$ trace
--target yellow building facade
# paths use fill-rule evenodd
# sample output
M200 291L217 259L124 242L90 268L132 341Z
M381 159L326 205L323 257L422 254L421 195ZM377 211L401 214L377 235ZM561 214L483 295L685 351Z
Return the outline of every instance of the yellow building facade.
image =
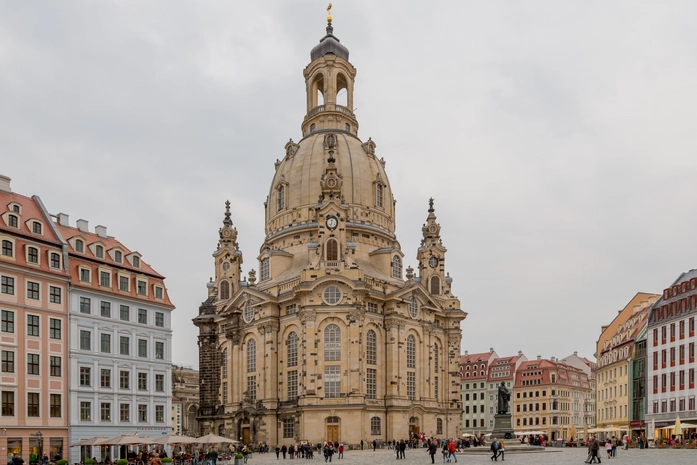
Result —
M597 354L598 360L595 372L596 378L596 422L598 428L606 430L607 436L622 436L630 430L630 385L631 381L630 366L630 360L633 349L634 339L642 325L646 327L649 309L660 296L655 294L637 293L631 301L621 310L610 324L601 328L601 333L597 343Z
M395 201L383 158L377 157L375 141L358 139L358 121L353 111L355 69L349 61L348 49L336 38L330 21L326 34L311 52L311 63L304 69L307 103L300 142L288 141L282 160L277 162L266 203L266 238L257 257L258 270L242 278L242 257L228 202L214 258L215 278L208 284L208 296L193 323L199 328L200 407L198 419L203 432L214 432L249 443L288 444L302 440L316 441L335 440L349 444L407 438L409 434L423 432L431 436L458 437L461 431L460 360L461 321L466 317L451 289L452 280L446 270L446 250L442 241L432 199L429 205L416 258L416 270L403 268L404 256L395 232ZM338 104L338 93L346 93L346 106Z

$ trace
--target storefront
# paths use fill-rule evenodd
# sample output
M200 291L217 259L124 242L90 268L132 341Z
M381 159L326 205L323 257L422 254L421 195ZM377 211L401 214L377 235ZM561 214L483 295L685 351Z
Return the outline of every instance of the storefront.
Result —
M0 452L9 462L15 454L20 455L27 465L34 463L41 462L41 458L46 455L52 460L65 458L67 453L67 429L36 429L36 430L12 428L3 428L0 438Z

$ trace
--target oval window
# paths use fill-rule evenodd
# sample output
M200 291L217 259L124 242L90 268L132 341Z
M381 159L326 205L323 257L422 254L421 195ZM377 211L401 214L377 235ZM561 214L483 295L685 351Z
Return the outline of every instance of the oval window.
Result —
M418 309L418 305L416 299L412 298L412 299L409 303L409 313L412 318L416 318L417 317Z
M247 302L243 315L245 323L249 323L253 320L255 313L255 309L252 305L251 302Z
M342 296L341 291L337 286L329 286L324 290L323 297L324 301L329 305L335 305L340 302Z

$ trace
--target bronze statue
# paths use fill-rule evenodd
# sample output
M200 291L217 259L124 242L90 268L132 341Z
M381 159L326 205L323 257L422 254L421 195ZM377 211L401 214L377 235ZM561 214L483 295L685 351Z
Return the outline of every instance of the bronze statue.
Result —
M498 387L498 405L497 414L507 414L509 409L509 402L511 398L511 392L506 388L504 380Z

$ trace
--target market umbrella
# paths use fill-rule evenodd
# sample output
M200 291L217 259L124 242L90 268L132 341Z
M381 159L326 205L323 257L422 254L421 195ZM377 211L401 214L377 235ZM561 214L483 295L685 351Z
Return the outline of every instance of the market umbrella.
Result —
M194 439L194 443L203 444L223 443L234 444L239 444L239 441L212 434L209 434L204 436Z
M679 416L677 416L674 429L674 434L677 436L682 436L683 432L683 428L682 428Z
M71 443L71 447L84 446L90 446L100 444L100 441L108 439L107 437L102 436L98 436L92 438L84 439L76 443L72 444Z
M175 444L193 444L199 442L196 438L184 436L180 436L175 434L170 434L163 436L156 439L150 444L160 445Z
M153 444L154 439L150 437L146 436L130 435L124 434L119 436L107 439L100 442L99 444L106 445L125 445L148 444Z
M570 439L576 440L577 432L576 426L572 424L570 430Z
M651 434L651 436L650 436L652 440L655 440L656 429L655 426L655 419L652 418L650 426Z
M584 440L584 441L587 440L588 436L588 426L585 422L584 424L583 432Z
M463 432L462 437L470 437L473 435L469 433L464 433Z

